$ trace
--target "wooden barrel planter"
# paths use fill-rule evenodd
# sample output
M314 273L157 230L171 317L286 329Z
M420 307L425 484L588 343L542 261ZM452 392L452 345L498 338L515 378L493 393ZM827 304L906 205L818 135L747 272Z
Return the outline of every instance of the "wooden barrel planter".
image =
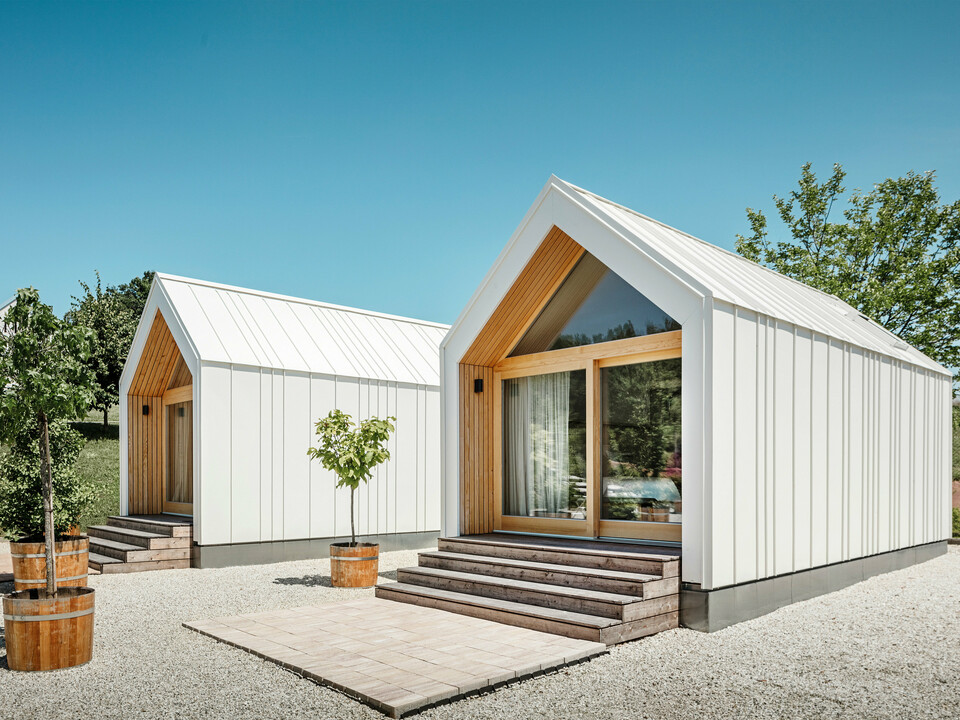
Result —
M43 541L30 540L11 542L10 547L14 579L14 587L15 591L45 588L46 580L46 568L45 545ZM66 536L60 541L55 543L55 560L57 583L58 588L87 586L89 538L84 536Z
M9 669L17 671L41 671L61 669L84 664L92 660L95 592L93 588L79 587L68 587L58 590L56 597L48 596L45 590L23 590L4 596L2 601L7 662Z
M347 543L335 543L330 545L331 581L334 587L366 588L375 586L377 582L378 572L379 545L372 543L358 543L354 545Z

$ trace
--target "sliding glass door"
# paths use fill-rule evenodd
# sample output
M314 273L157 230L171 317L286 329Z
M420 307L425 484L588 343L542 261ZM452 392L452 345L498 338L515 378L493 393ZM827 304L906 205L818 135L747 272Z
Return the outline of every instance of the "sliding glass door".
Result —
M570 348L506 359L495 368L494 411L495 530L593 537L611 537L680 542L682 514L681 371L681 335L679 331L592 345L589 349Z
M601 504L599 529L600 535L658 540L679 540L682 515L681 359L675 359L607 366L600 370L600 411L602 418L600 465Z
M586 464L587 441L586 432L586 373L583 369L506 379L502 385L503 456L503 515L518 517L577 520L585 524L587 519L586 499L587 495Z

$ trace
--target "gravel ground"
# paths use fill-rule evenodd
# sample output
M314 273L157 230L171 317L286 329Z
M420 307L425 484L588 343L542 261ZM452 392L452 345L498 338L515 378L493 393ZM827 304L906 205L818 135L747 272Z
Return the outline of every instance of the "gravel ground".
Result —
M613 648L608 655L561 671L426 711L421 718L707 718L744 717L957 718L960 713L960 547L952 546L946 556L799 604L710 635L679 629ZM21 720L51 716L78 718L383 718L380 714L329 689L320 687L255 657L182 628L182 621L353 598L373 592L331 589L328 560L227 569L170 571L93 577L90 584L98 589L95 659L89 666L50 674L20 674L7 671L0 640L0 717ZM389 579L397 567L416 564L414 551L382 554L381 573Z

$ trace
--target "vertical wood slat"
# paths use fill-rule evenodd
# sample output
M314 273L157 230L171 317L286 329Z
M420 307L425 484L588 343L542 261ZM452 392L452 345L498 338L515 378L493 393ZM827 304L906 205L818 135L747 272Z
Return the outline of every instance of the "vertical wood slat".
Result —
M157 311L128 394L128 511L132 514L155 514L163 511L164 455L164 418L162 395L171 382L179 383L188 378L191 385L192 379L174 339L161 313ZM148 415L143 414L143 406L148 407Z
M498 455L495 451L494 412L494 376L493 365L507 355L582 256L584 249L555 225L551 230L464 355L459 366L460 426L460 512L461 532L465 534L492 532L494 528L496 495L494 464ZM475 393L473 388L475 379L482 379L484 386L483 392Z
M493 399L493 368L461 364L459 369L460 411L460 513L462 534L475 534L493 531L494 511L492 423ZM474 393L474 382L477 378L483 380L484 385L482 393Z
M506 356L583 254L583 248L561 230L555 226L544 240L464 355L460 362L469 365L491 367Z

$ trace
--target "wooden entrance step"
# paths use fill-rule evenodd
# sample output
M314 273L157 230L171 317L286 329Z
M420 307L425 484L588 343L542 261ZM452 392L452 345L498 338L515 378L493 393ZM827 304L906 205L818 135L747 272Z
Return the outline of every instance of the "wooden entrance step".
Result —
M398 582L377 586L376 597L426 606L551 633L614 644L678 627L680 553L585 541L558 542L553 539L481 536L439 539L439 550L419 553L419 567L398 569Z
M592 542L579 544L575 541L564 544L545 538L525 540L514 540L510 536L496 535L485 535L438 539L438 550L494 557L529 560L562 565L571 565L658 575L665 578L679 576L679 557L675 554L659 553L655 551L626 549L622 544Z
M567 586L524 581L501 577L459 572L428 567L400 568L397 579L401 583L429 587L516 602L625 621L636 620L677 610L676 595L668 595L645 600L634 595L625 595Z
M103 574L125 573L167 569L182 569L191 567L192 521L188 518L180 518L169 516L110 516L107 525L88 527L90 542L89 566Z
M175 537L192 537L192 519L172 516L109 516L108 521L108 526L120 528L126 528Z
M677 611L628 622L592 615L456 592L398 582L379 586L376 591L377 597L455 612L461 614L574 638L603 642L610 645L656 633L677 626Z
M634 573L596 568L546 563L542 562L441 551L419 553L419 564L423 566L555 585L559 585L633 596L644 599L679 592L679 578L663 578L659 575Z

